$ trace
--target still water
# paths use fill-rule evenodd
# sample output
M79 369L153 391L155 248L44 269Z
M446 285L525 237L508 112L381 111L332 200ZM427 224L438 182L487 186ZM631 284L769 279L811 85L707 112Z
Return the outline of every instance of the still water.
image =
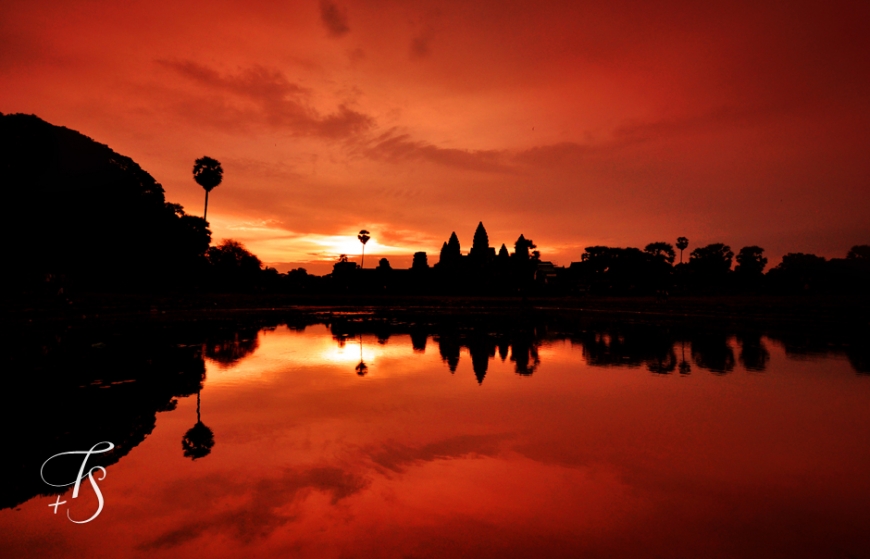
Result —
M541 326L442 329L384 322L374 325L353 318L331 323L178 327L134 334L113 329L57 334L18 343L20 354L8 365L30 379L3 403L19 406L6 418L0 517L0 554L4 557L759 557L870 557L870 386L865 347L755 333L607 326L553 331ZM107 476L98 483L105 507L91 523L74 524L94 514L99 502L87 480L76 499L71 488L54 492L39 477L40 464L58 452L87 449L105 439L117 446L111 453L91 458L88 466L105 464ZM51 474L74 481L80 457Z

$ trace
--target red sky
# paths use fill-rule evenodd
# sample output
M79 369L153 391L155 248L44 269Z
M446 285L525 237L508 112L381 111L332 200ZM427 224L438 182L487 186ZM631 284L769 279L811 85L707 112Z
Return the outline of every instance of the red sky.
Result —
M870 2L608 2L520 3L501 0L410 2L303 1L119 2L4 0L0 7L0 111L31 113L81 132L136 160L165 187L168 199L201 216L204 191L191 179L192 160L205 154L222 161L225 180L210 196L209 216L215 241L233 237L278 269L300 266L322 274L339 253L359 254L358 230L372 231L368 254L387 254L394 266L409 265L412 252L425 249L434 263L441 243L455 230L467 251L477 222L483 220L493 245L512 244L520 233L536 241L545 259L568 265L589 245L637 246L687 235L691 248L712 242L764 246L773 266L783 253L801 251L841 258L852 245L870 241Z

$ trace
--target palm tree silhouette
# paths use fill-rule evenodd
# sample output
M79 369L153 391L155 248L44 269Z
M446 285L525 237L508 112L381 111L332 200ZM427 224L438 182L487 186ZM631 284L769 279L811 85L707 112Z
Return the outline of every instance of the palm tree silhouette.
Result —
M689 242L686 237L677 237L676 247L680 250L680 262L682 265L683 259L683 250L688 247Z
M366 230L361 230L357 237L362 244L362 257L361 268L364 267L364 249L366 244L370 239L369 232Z
M201 402L200 395L200 390L197 393L197 421L195 425L187 431L182 440L183 453L185 457L191 458L193 460L207 456L210 452L215 443L213 433L211 429L201 422L200 406Z
M207 214L208 196L210 191L221 183L222 179L223 170L218 160L205 156L195 160L193 171L193 175L196 182L204 188L205 192L205 206L203 220L207 219Z

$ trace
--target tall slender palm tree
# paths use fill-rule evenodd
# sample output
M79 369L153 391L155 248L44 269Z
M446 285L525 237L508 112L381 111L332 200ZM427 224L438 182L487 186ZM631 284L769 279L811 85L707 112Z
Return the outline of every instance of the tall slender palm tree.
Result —
M361 268L364 267L364 249L366 244L370 239L369 232L366 230L361 230L357 237L362 244L362 255Z
M680 262L682 265L683 259L683 250L688 247L689 242L686 237L678 237L676 244L676 246L680 251Z
M195 180L205 191L205 199L204 220L207 219L208 196L210 191L221 183L223 171L220 162L210 157L205 156L196 160L193 169L193 175Z

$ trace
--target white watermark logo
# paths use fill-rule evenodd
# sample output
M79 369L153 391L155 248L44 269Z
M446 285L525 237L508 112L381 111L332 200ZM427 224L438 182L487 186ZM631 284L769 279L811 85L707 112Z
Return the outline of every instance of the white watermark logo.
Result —
M54 455L45 461L40 469L40 476L45 483L53 487L67 487L74 484L72 499L78 498L82 479L87 476L98 500L98 507L95 513L87 519L79 521L72 519L67 509L67 516L70 521L79 524L87 523L95 519L102 511L104 504L104 499L93 473L98 470L101 475L98 480L102 481L106 476L106 470L101 466L94 466L85 472L88 460L91 455L109 452L114 448L114 444L108 441L103 441L93 446L90 450L65 452ZM59 484L52 483L45 479L44 471L47 464L53 459L69 455L84 455L82 462L75 480L67 483ZM67 502L62 500L59 494L55 503L47 505L54 508L55 515L59 506ZM102 444L106 447L101 448Z

